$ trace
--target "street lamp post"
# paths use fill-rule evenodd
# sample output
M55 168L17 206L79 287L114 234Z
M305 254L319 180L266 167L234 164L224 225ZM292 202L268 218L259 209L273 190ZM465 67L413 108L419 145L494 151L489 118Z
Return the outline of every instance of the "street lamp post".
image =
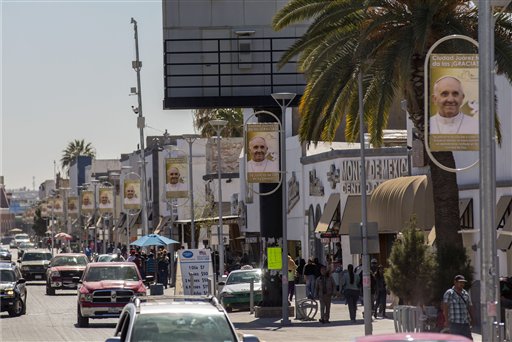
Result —
M125 208L125 213L126 233L126 246L128 250L130 243L130 227L129 223L130 219L129 210L126 210ZM126 165L124 166L122 166L121 169L122 174L127 171L129 172L132 168L132 166ZM121 197L123 197L122 194Z
M189 171L188 169L189 177L189 191L190 211L191 233L191 248L194 249L196 245L195 242L195 232L194 197L193 181L192 158L192 145L194 141L200 137L199 135L195 134L183 134L182 137L189 145L189 156L188 161ZM172 217L172 212L171 215Z
M147 203L147 181L145 163L145 151L144 136L145 118L143 115L142 106L141 83L140 71L142 66L142 62L139 59L138 33L137 22L134 18L131 18L131 23L134 24L134 32L135 46L136 60L132 62L132 66L137 75L137 88L136 92L138 100L138 107L136 108L131 107L138 116L137 121L137 127L139 128L140 138L140 158L142 162L141 171L141 210L143 230L144 235L148 235L148 226Z
M217 136L217 148L218 152L217 159L218 183L218 241L219 263L219 274L221 277L224 273L224 247L223 232L222 209L222 204L221 167L221 131L227 124L227 120L212 120L208 123L216 130Z
M367 218L367 203L366 180L365 153L364 124L363 91L363 74L361 69L358 75L359 118L360 140L360 176L361 210L362 218L361 222L362 236L362 241L363 291L364 317L365 331L365 335L372 335L372 314L371 291L371 279L369 265L368 241Z
M99 254L97 250L97 222L96 218L97 208L97 185L99 184L99 180L95 179L91 179L90 183L93 185L94 189L94 207L92 217L93 215L94 229L94 239L93 237L94 245L94 252L98 253Z
M287 206L288 198L287 200L288 191L287 193L286 164L286 110L296 96L296 93L273 93L272 95L273 99L277 102L281 110L281 130L280 134L281 144L281 151L280 156L282 180L281 186L282 188L282 324L286 325L290 323L288 312L288 299L286 294L288 293L288 247L287 224Z
M117 223L117 185L120 178L120 173L116 172L111 172L110 171L109 176L113 181L113 190L114 188L113 195L113 208L112 225L113 229L111 229L109 235L112 242L117 245L115 240L114 242L114 231L116 227ZM116 241L119 242L121 241Z

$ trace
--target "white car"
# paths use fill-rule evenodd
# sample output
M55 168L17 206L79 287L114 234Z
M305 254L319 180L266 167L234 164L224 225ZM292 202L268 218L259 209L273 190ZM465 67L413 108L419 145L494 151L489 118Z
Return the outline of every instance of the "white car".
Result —
M254 284L254 303L255 305L262 300L262 283L261 281L262 273L261 269L256 269L253 268L249 269L241 269L230 272L225 282L219 282L219 286L223 286L219 294L219 299L221 303L228 312L234 308L239 309L248 309L250 306L250 286L251 280Z

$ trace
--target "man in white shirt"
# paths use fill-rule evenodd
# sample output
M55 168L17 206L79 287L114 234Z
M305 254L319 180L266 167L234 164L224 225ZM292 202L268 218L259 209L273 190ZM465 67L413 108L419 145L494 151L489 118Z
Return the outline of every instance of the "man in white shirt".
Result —
M278 161L271 159L269 155L267 155L268 149L267 143L263 137L257 136L249 140L249 152L251 156L251 160L247 162L247 173L256 172L278 172L279 168Z
M430 134L478 134L479 123L477 116L470 116L459 111L465 96L461 82L456 77L450 76L445 76L435 81L432 98L436 104L438 109L438 113L430 117Z

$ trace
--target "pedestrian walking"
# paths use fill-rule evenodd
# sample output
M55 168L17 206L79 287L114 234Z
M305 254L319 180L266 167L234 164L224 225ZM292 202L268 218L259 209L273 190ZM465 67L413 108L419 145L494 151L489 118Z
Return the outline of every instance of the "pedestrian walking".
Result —
M306 284L306 292L307 298L312 299L315 297L315 272L316 268L314 264L312 259L309 259L307 264L305 265L304 270L304 276Z
M168 285L168 272L169 260L167 256L167 252L165 249L159 252L158 263L158 283L159 283L163 284L165 289L167 289Z
M443 297L443 312L445 319L445 327L448 327L451 334L461 335L472 339L471 330L471 324L474 320L473 307L470 296L464 288L466 281L464 275L458 275L454 277L453 287L446 291Z
M342 279L342 291L349 309L350 320L355 324L356 318L357 304L359 296L359 286L358 288L359 280L359 275L354 272L354 268L352 264L347 265L347 272L344 273Z
M150 253L145 263L145 272L146 276L149 276L150 275L154 277L157 270L157 264L153 253Z
M319 320L322 324L326 323L330 323L330 312L331 302L332 296L335 290L335 285L334 281L332 277L328 271L326 266L322 265L320 268L320 276L316 279L315 284L315 289L316 297L320 303L320 314L321 318Z
M376 299L374 311L374 317L377 318L379 312L382 318L387 318L385 312L386 306L387 288L386 283L384 277L384 267L381 265L379 265L375 274L376 290Z
M297 271L298 266L296 264L293 259L289 254L288 257L288 297L290 302L292 301L295 291L295 278Z

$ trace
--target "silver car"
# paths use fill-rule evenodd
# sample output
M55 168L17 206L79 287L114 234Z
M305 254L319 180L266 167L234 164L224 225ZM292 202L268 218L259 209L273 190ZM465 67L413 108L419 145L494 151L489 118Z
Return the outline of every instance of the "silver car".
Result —
M225 310L213 296L149 296L144 299L136 299L125 306L121 314L115 330L114 337L107 339L106 342L133 341L158 342L162 341L185 342L197 341L206 342L213 341L235 342L246 341L256 342L260 340L256 336L237 333Z

